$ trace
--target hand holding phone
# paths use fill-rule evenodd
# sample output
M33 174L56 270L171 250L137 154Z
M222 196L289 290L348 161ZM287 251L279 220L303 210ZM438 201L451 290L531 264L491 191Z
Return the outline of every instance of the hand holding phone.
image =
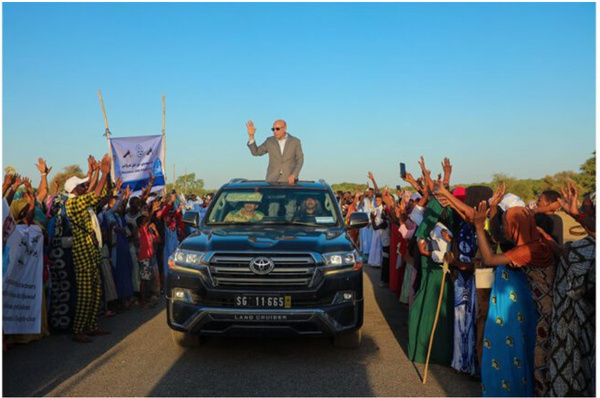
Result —
M403 180L406 176L406 169L405 164L401 162L400 165L400 176Z

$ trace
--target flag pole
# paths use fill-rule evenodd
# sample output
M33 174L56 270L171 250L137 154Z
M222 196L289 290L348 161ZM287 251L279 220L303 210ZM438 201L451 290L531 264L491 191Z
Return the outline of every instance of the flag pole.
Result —
M165 192L166 190L166 183L167 177L166 162L165 164L166 158L166 131L165 127L166 117L166 112L165 95L163 92L162 99L162 150L163 154L162 165L162 172L165 179Z
M447 272L449 274L449 265L445 257L442 270L443 268L443 274L439 296L437 308L433 326L430 338L427 356L426 360L423 380L422 384L426 384L427 380L429 362L436 328L441 308L442 301L444 290L444 286Z
M112 149L110 141L110 137L111 133L110 132L105 108L102 95L100 90L98 90L98 94L102 109L105 125L105 134L103 134L107 137L108 149L109 147L109 152L111 159L111 178L114 183L115 180L114 163L114 159L112 151Z

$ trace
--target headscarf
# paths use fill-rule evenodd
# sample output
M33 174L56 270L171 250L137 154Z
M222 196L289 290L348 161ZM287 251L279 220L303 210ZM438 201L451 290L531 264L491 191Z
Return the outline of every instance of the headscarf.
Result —
M466 193L466 189L463 187L459 187L461 186L454 188L452 191L452 195L458 199L463 202L465 202Z
M442 236L442 231L445 230L447 231L449 236L453 237L452 232L443 224L438 222L435 226L430 233L430 237L432 244L431 258L434 262L439 263L443 263L443 259L445 254L450 250L450 242L445 241Z
M465 204L469 206L469 207L473 207L478 206L481 201L486 201L490 199L493 195L493 191L490 187L479 185L473 185L475 186L470 186L465 189Z
M506 193L503 198L499 204L499 206L502 210L506 212L509 209L513 207L526 207L525 203L521 198L516 195L511 193Z
M26 218L26 213L23 212L24 208L28 206L28 201L25 199L14 199L10 205L11 214L17 225L18 224L23 224Z
M513 266L521 267L522 266L545 267L553 264L553 252L548 239L546 235L540 232L536 225L533 213L526 208L518 206L509 208L505 215L507 223L508 235L515 244L514 248L504 253L510 260Z

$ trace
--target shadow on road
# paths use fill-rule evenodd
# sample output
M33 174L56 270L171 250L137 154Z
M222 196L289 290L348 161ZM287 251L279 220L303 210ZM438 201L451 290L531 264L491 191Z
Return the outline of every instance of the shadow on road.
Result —
M151 396L340 396L372 396L373 392L369 386L366 367L367 358L377 354L379 349L372 339L363 337L363 342L359 350L334 349L329 338L293 338L259 337L253 338L213 337L200 347L182 351L181 356L149 394Z
M363 283L371 283L376 301L398 344L408 359L408 325L409 313L408 306L398 301L396 294L391 292L387 287L379 287L380 275L380 269L367 266L364 269L365 278ZM480 396L481 392L480 383L472 378L468 375L454 371L452 368L434 364L430 364L428 374L428 380L432 377L436 378L448 396ZM420 380L423 378L424 364L419 364L413 363L413 367ZM464 389L465 384L471 387L467 390ZM461 382L452 382L458 378Z
M83 378L90 372L94 372L93 368L85 369L91 362L105 354L137 329L164 310L164 298L154 309L131 309L110 318L100 318L99 327L113 331L111 335L95 337L93 342L86 344L76 343L71 341L72 334L54 334L43 339L26 345L17 345L3 353L3 396L43 396L71 377ZM101 362L95 364L94 367L100 366L118 353L114 352L110 355L106 355Z

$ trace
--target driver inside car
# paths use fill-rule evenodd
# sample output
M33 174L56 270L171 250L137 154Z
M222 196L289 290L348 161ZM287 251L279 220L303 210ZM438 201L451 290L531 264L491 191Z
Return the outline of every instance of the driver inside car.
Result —
M225 217L224 222L254 222L262 220L264 218L264 214L261 212L256 210L259 206L260 202L246 201L240 209L232 211Z
M322 209L321 203L317 198L313 196L308 196L302 203L298 212L295 216L293 220L301 222L316 222L316 217L329 216Z

